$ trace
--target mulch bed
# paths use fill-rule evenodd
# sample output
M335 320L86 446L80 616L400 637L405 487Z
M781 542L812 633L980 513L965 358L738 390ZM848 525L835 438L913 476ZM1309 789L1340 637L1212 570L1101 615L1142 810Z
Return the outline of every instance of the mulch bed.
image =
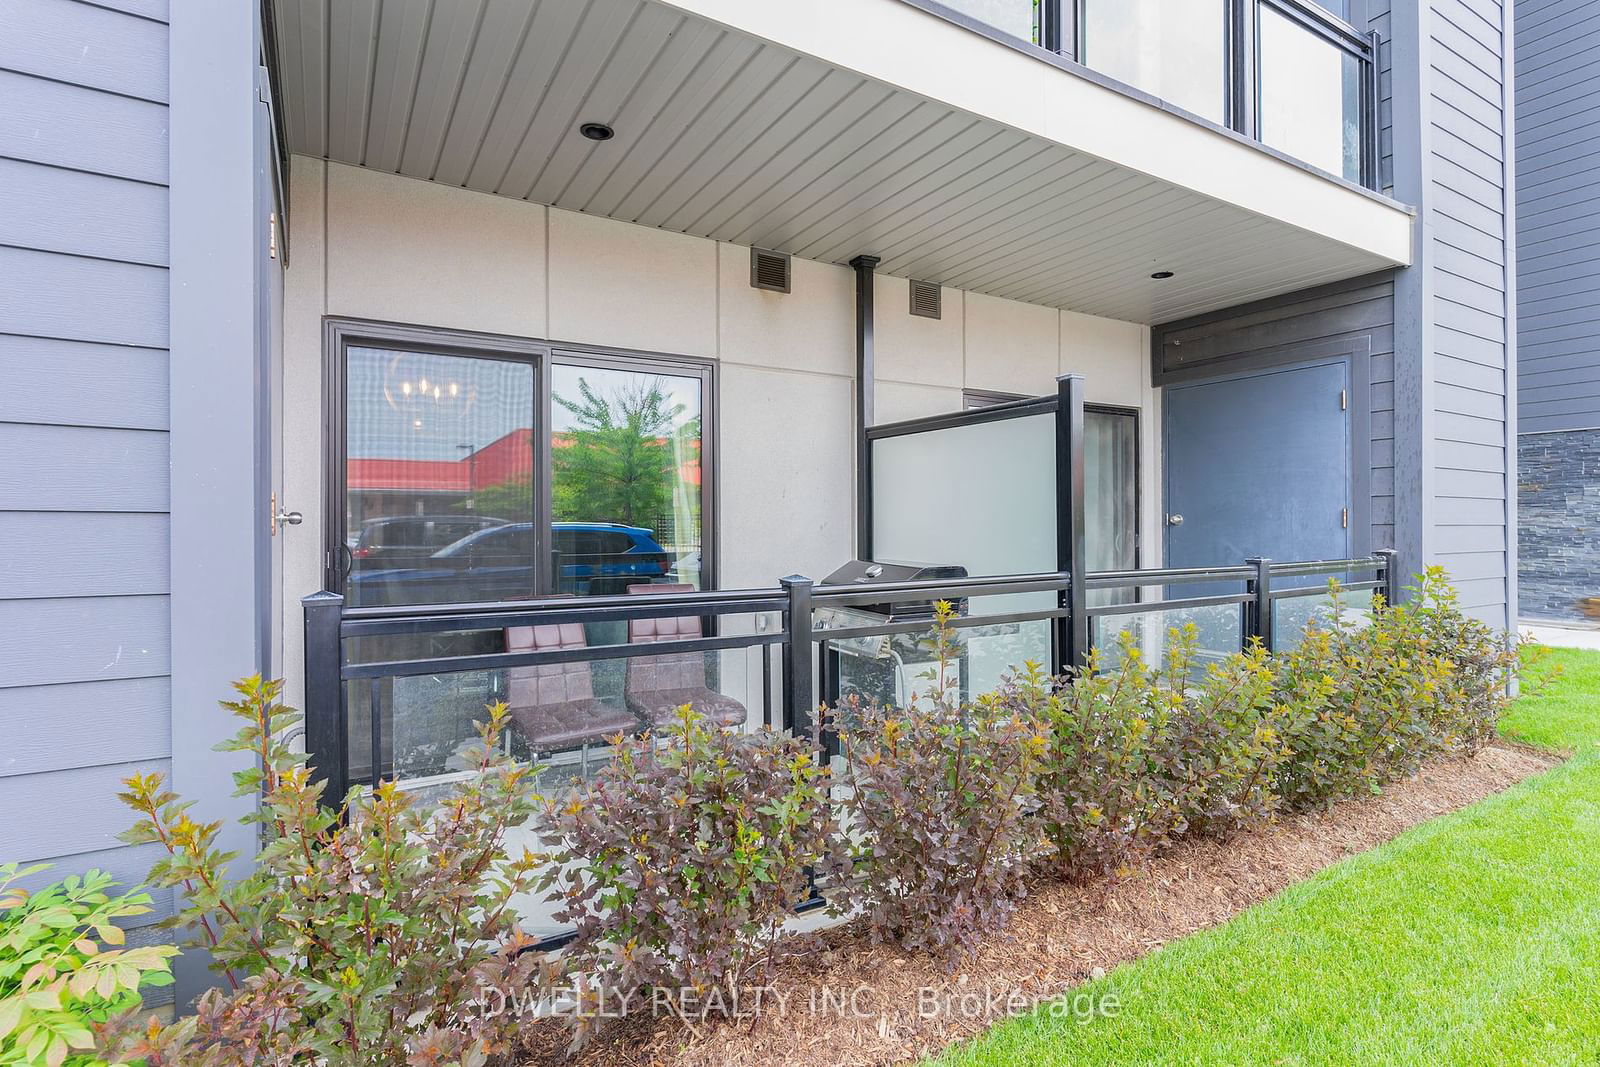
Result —
M528 1024L526 1062L531 1067L751 1067L817 1065L860 1067L905 1063L980 1032L1002 1019L1007 997L1016 992L1029 1003L1062 992L1113 967L1230 917L1347 856L1373 848L1413 826L1476 802L1560 761L1554 756L1519 746L1496 744L1471 757L1434 760L1413 778L1391 785L1380 795L1344 801L1323 812L1289 817L1225 840L1203 839L1184 842L1119 880L1077 886L1040 878L1005 931L987 939L977 957L948 974L937 961L888 946L871 946L859 921L790 940L793 951L778 964L771 991L755 1017L687 1024L667 1014L654 1018L647 1012L614 1024L576 1057L565 1057L567 1036L561 1023L547 1019ZM836 992L863 989L853 1003L818 993L823 988Z

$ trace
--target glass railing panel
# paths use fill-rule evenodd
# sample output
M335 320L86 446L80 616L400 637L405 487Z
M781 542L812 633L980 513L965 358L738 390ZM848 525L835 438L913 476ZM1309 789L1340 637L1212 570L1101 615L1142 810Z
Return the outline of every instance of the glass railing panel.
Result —
M685 703L724 729L754 730L774 720L774 696L781 667L778 655L759 648L680 652L609 659L352 679L346 682L349 768L352 781L395 780L427 797L471 767L470 754L479 740L475 724L485 721L487 705L503 700L508 706L509 726L501 745L512 758L538 764L540 784L558 785L575 775L589 777L605 764L611 737L665 729Z
M1153 606L1151 610L1093 617L1090 624L1092 645L1099 653L1101 670L1115 669L1124 657L1123 635L1128 635L1147 663L1160 664L1174 641L1174 631L1192 624L1196 635L1196 665L1199 669L1239 651L1243 638L1243 608L1239 603L1164 608Z
M1281 653L1291 651L1299 646L1311 626L1326 630L1339 626L1364 626L1371 619L1373 590L1340 591L1336 596L1325 591L1304 595L1275 597L1273 602L1275 651Z
M1308 164L1358 183L1362 178L1362 93L1363 65L1360 57L1266 4L1259 7L1259 135L1262 142Z
M1223 124L1227 121L1228 39L1227 4L1222 0L1083 0L1083 64L1213 122Z
M1039 14L1040 0L943 0L945 6L972 19L1026 41L1036 44L1041 43Z

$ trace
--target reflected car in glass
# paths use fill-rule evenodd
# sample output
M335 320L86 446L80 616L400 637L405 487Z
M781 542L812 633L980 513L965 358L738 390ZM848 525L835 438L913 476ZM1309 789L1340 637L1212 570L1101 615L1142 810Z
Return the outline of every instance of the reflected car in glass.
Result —
M480 529L431 554L420 566L353 573L350 582L353 602L365 605L496 601L537 595L538 548L534 523L504 523ZM624 594L629 585L669 582L674 560L648 529L611 523L553 523L549 565L557 577L557 592L578 595Z
M414 515L371 519L365 522L350 543L352 571L359 572L423 566L438 551L478 531L506 524L506 520L492 517L453 515Z

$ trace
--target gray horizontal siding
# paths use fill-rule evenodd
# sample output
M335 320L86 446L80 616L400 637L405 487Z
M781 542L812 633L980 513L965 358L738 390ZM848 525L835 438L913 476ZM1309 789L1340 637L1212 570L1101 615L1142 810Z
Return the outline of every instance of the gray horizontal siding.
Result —
M170 531L168 515L156 513L0 512L0 586L9 598L64 598L118 595L166 594L169 590L168 548Z
M8 105L0 110L0 155L151 183L166 184L168 174L167 109L165 105L7 71L0 71L0 96Z
M0 322L6 325L5 333L62 339L163 348L168 345L168 273L166 268L6 247L0 249L0 276L8 280L0 290Z
M0 423L0 452L8 461L0 467L0 511L165 512L169 505L168 437L165 432L7 423Z
M162 103L167 101L168 75L167 28L164 24L75 0L7 0L0 8L0 68Z
M164 431L168 427L169 393L167 351L42 338L0 335L0 377L8 386L0 391L0 423L29 423ZM71 389L61 387L63 382L72 382Z
M0 187L7 188L7 194L33 206L29 215L11 214L0 216L0 244L154 266L168 265L168 204L166 187L16 160L0 159Z
M126 776L155 772L167 775L171 768L168 760L148 760L51 772L48 782L35 781L36 776L0 777L0 807L12 812L28 811L28 817L9 819L0 824L0 854L27 857L50 857L111 850L120 844L117 838L134 820L117 795ZM41 788L57 790L71 801L41 806L36 802Z
M1377 59L1378 71L1378 122L1379 186L1385 194L1393 195L1393 59L1391 7L1389 0L1369 0L1367 7L1368 29L1378 35L1379 43Z
M0 755L0 777L167 758L171 753L171 733L169 724L170 686L166 677L155 677L0 689L0 729L6 738L6 747Z
M131 678L161 677L169 674L168 601L166 596L148 595L0 601L0 632L8 636L0 650L0 688Z
M0 811L0 859L55 864L39 881L98 866L129 886L141 882L159 850L123 846L116 837L132 820L115 795L128 773L167 770L171 753L168 389L169 275L168 9L165 0L0 0L0 314L0 550ZM135 922L140 926L171 912L170 894L163 894L156 913Z
M1429 68L1424 71L1430 127L1427 132L1433 323L1431 444L1431 558L1449 572L1467 610L1499 627L1507 626L1512 576L1507 529L1512 513L1507 474L1512 457L1508 436L1507 371L1511 357L1507 217L1506 112L1504 12L1495 0L1431 0L1427 13Z
M1600 427L1600 219L1600 66L1594 58L1600 40L1600 5L1589 0L1516 0L1516 73L1519 379L1518 412L1520 433L1538 433Z

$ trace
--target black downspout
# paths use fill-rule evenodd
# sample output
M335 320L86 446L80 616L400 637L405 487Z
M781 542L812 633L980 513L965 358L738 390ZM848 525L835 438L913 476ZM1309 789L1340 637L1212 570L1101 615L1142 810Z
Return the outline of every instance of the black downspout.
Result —
M856 489L855 513L856 517L855 556L859 559L872 559L871 502L871 457L867 431L875 422L874 300L874 271L880 262L879 256L859 255L849 262L856 274L856 417L855 421Z
M1058 628L1057 652L1061 672L1075 671L1085 665L1089 651L1089 619L1086 609L1086 532L1084 510L1084 394L1085 380L1082 375L1070 374L1058 377L1057 436L1057 570L1070 576L1068 587L1063 593L1063 605L1069 612Z

